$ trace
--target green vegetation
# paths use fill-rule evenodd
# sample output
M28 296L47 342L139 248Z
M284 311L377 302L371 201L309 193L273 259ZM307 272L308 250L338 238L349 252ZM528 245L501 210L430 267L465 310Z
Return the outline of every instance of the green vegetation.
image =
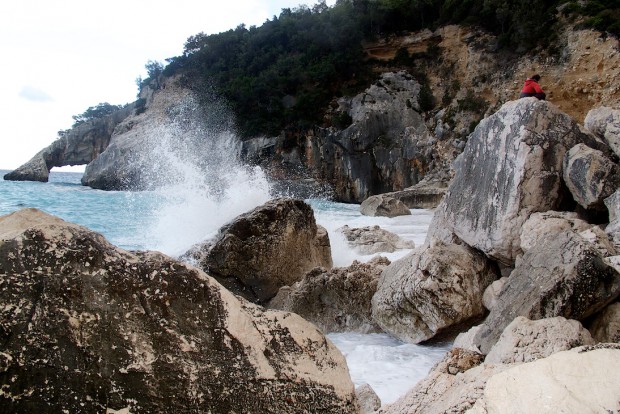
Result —
M83 113L72 117L75 121L72 127L75 127L83 123L109 115L113 113L118 110L124 107L120 105L112 105L106 102L105 102L89 108Z
M363 42L390 35L448 24L476 25L498 35L501 48L524 53L538 47L549 47L554 37L558 6L567 2L558 0L339 0L331 9L322 1L311 7L286 8L259 27L241 25L232 30L214 35L199 33L186 40L183 55L169 59L165 69L156 62L148 62L149 79L156 79L162 71L164 75L180 74L185 85L194 89L206 101L224 97L237 117L239 131L242 136L277 135L284 129L292 132L323 123L323 111L334 97L356 93L367 87L377 77L373 70L377 63L367 59L362 46ZM617 34L619 0L600 1L571 2L563 8L565 15L581 14L591 16L588 24ZM436 47L424 53L410 56L405 49L399 50L391 65L415 69L417 60L435 60L441 51ZM435 106L433 96L424 79L417 79L422 83L421 110L426 112ZM482 109L483 103L467 99L460 106ZM447 92L441 102L452 99L459 88L455 87ZM346 125L349 119L334 116L335 124Z

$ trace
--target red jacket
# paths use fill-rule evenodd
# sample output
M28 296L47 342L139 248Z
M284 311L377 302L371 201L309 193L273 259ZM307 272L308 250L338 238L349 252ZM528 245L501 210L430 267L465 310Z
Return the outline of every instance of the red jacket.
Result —
M544 92L540 86L535 80L531 79L527 79L521 91L521 93L531 94L544 93Z

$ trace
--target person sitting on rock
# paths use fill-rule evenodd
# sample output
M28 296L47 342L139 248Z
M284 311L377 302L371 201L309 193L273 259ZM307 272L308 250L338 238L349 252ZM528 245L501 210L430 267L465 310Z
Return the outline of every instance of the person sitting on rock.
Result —
M536 74L526 80L520 94L519 98L531 97L535 97L541 100L546 100L546 95L545 93L538 83L541 78L539 74Z

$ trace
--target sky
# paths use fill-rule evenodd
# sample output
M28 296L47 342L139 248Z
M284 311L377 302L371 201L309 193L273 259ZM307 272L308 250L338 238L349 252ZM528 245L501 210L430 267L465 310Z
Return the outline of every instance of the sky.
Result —
M4 0L0 10L0 169L16 169L56 139L58 131L70 128L73 122L72 116L83 113L87 108L105 102L116 105L134 102L137 92L136 79L148 77L144 66L150 59L165 64L165 59L182 54L184 44L189 36L202 32L208 34L219 33L236 27L240 24L259 26L285 8L316 4L319 0L231 0L219 1L197 0L109 0L103 1L81 0ZM330 7L336 0L327 0Z

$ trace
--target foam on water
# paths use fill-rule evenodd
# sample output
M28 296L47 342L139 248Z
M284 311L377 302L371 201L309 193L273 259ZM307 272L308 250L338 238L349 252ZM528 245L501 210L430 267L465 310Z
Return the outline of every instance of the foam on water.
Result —
M356 387L366 383L370 385L380 398L383 404L392 403L401 397L417 383L426 376L434 364L442 358L451 345L447 343L430 345L423 345L405 344L385 334L370 334L335 333L326 335L338 348L346 358L351 377Z

